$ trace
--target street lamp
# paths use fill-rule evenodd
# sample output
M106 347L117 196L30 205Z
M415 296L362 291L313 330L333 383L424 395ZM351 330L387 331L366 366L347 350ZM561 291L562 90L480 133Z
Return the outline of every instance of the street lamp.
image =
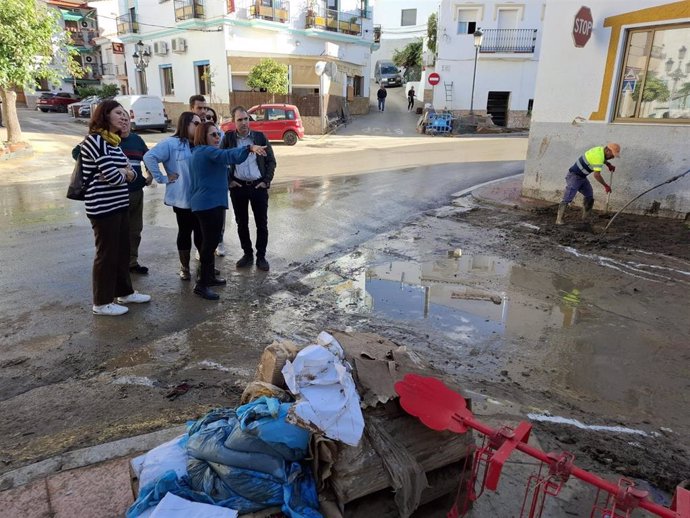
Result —
M677 85L680 80L686 78L690 72L690 63L686 63L686 72L683 72L682 67L682 63L686 56L687 49L684 45L678 51L678 61L677 67L674 71L673 68L675 63L673 59L669 58L665 63L666 72L669 78L673 81L671 91L669 103L669 110L672 109L673 102L677 92ZM683 107L684 107L687 96L686 94L683 103ZM681 103L677 103L678 106Z
M471 101L470 110L470 114L473 115L473 106L475 85L477 62L478 56L478 52L482 44L483 36L483 32L481 28L477 28L473 34L474 38L475 55L474 60L474 67L472 85Z
M147 90L145 70L148 67L151 55L150 53L141 40L139 40L135 45L135 51L132 56L136 70L138 71L142 93L146 95Z

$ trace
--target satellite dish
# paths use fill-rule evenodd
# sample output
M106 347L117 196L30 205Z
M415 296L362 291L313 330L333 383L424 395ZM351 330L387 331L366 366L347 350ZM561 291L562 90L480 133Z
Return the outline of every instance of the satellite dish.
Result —
M322 76L324 73L326 68L327 62L323 61L319 61L315 63L315 72L318 76Z

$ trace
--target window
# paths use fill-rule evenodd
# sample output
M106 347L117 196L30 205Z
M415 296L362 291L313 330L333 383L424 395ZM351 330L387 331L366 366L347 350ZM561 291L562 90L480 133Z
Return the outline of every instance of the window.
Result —
M198 61L193 63L195 72L196 88L197 93L201 95L210 95L212 86L210 65L208 61Z
M353 92L355 97L361 97L363 94L364 81L364 77L362 76L355 76L353 82L354 92Z
M674 122L690 123L690 58L687 54L690 43L690 25L641 29L629 31L627 36L625 62L619 77L616 104L615 121L633 120L640 122L670 119Z
M269 108L266 110L267 120L271 121L286 120L286 115L285 110L276 108Z
M418 23L416 22L417 12L417 8L413 9L401 9L401 26L414 26Z
M161 88L163 95L174 95L174 88L173 71L171 65L160 65L161 83Z
M265 109L261 108L259 108L251 113L250 116L252 120L257 121L261 120L265 120Z
M477 10L473 9L459 9L457 19L457 34L473 34L477 27L477 22L478 14Z
M528 116L531 116L533 109L534 99L529 99L528 101L527 108L527 112Z

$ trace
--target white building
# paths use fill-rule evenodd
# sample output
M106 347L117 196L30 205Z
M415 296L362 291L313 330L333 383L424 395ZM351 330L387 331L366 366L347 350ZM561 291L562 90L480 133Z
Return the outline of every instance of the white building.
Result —
M408 44L416 40L427 36L427 22L430 15L437 12L439 7L439 0L376 0L374 6L374 26L380 29L380 48L373 53L372 61L392 59L394 51L404 48Z
M687 147L690 137L690 4L688 0L665 4L652 0L599 0L590 4L591 26L587 22L584 33L578 20L587 19L581 12L581 1L549 1L546 11L542 48L523 189L523 194L556 202L562 198L565 173L582 153L593 146L616 142L622 146L621 158L614 161L616 171L612 176L613 190L609 207L616 210L644 191L688 169ZM684 218L690 211L690 180L686 178L653 191L629 207L628 211L639 213L650 212ZM602 209L606 198L601 188L594 181L595 205ZM609 182L609 173L605 170L603 176Z
M189 96L203 94L222 115L229 116L229 104L250 104L266 98L249 91L246 82L250 69L263 58L270 57L289 66L290 99L300 107L307 132L320 132L326 113L336 111L347 98L351 114L368 111L369 79L371 68L371 50L374 44L373 23L366 1L351 0L151 0L120 0L121 15L118 20L118 31L126 47L126 55L130 86L138 93L145 92L162 97L172 119L187 107ZM138 40L148 46L150 56L146 69L137 71L132 55ZM329 64L322 75L317 74L315 65L320 61ZM304 105L297 103L303 97Z
M442 0L439 14L437 40L437 53L434 71L440 76L440 83L433 88L433 104L436 109L446 109L458 113L490 114L497 125L512 127L529 127L529 115L534 97L536 77L541 45L544 2L528 0L521 2L470 2L454 0ZM483 38L478 53L474 43L474 32L481 27ZM473 96L473 80L475 63L476 71Z

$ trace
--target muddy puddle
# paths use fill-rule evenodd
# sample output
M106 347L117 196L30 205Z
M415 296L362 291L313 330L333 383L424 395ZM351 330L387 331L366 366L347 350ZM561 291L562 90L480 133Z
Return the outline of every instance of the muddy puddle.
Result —
M340 309L353 313L363 313L378 318L407 322L418 327L428 326L445 334L448 338L464 342L477 342L493 336L530 338L538 340L546 329L572 327L588 312L581 298L589 286L560 275L540 275L507 259L492 255L468 255L454 249L448 256L425 262L396 260L377 263L375 256L365 260L361 253L341 258L327 269L310 275L307 282L315 286L317 291L330 293Z

